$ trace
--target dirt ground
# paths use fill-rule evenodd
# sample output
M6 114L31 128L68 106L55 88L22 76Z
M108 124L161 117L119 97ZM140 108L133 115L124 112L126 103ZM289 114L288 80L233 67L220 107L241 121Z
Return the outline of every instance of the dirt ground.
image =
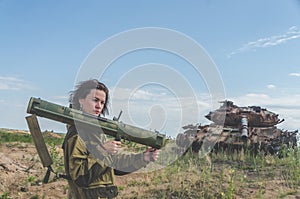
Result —
M6 143L0 145L0 198L6 199L7 198L20 199L37 198L52 199L56 199L60 198L62 199L67 197L67 181L63 179L54 179L55 175L51 172L49 183L44 183L42 182L48 168L44 168L40 160L34 145L26 143ZM136 177L136 174L129 174L129 175L118 177L116 184L120 185L126 183L129 181L130 176Z
M26 143L5 143L0 145L0 153L1 157L0 162L0 198L12 198L16 199L41 198L49 199L66 198L67 194L67 182L63 179L53 180L53 173L50 177L50 182L46 184L42 183L44 177L47 169L43 167L34 145ZM117 178L117 184L127 188L122 190L117 198L130 198L130 193L139 190L141 193L147 190L147 187L138 188L133 186L125 186L133 180L134 178L136 181L143 180L148 176L133 173L128 175ZM289 191L284 184L284 181L276 180L269 180L264 185L264 189L263 198L278 198L283 192L288 193ZM254 183L246 189L242 190L243 194L243 197L237 196L233 198L245 198L244 196L247 195L252 199L251 195L257 193L259 186ZM295 198L300 199L300 190L297 191L291 190L292 194L287 194L280 198ZM250 177L253 175L253 179L255 179L254 173L247 176ZM218 170L218 165L215 165L215 170ZM166 188L161 187L163 191Z
M20 143L8 143L0 145L0 153L1 157L0 164L0 195L5 196L6 195L12 198L19 198L21 199L30 198L34 196L40 196L37 198L66 198L66 193L64 187L66 187L66 182L63 180L59 180L55 182L47 184L43 184L42 181L47 169L43 167L36 150L34 144Z

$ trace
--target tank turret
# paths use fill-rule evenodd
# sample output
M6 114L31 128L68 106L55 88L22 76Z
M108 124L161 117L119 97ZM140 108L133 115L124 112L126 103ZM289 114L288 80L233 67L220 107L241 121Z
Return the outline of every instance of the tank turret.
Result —
M222 104L219 109L216 110L211 112L205 116L208 119L219 125L230 126L239 126L242 118L247 118L249 128L250 127L270 127L278 124L284 121L284 119L280 120L278 117L278 114L276 114L266 109L259 106L254 106L240 107L236 105L231 101L226 100L221 102ZM225 121L220 119L218 119L225 114Z

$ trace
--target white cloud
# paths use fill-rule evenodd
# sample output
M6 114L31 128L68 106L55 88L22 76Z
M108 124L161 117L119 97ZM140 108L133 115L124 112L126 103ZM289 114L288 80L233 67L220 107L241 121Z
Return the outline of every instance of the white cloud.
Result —
M250 106L254 105L256 106L260 106L278 114L280 119L285 119L285 121L277 126L279 127L277 128L283 128L289 130L293 130L300 129L300 95L288 95L276 97L272 97L268 95L264 94L258 94L253 93L242 96L235 97L231 99L236 105L241 106Z
M290 73L289 76L293 76L300 77L300 73Z
M24 89L28 90L33 89L33 86L31 85L27 82L19 78L15 77L4 76L0 76L0 90L20 90Z
M119 88L112 105L113 110L111 116L117 116L120 110L124 110L121 119L124 123L131 124L148 129L155 129L172 136L176 136L182 130L181 127L188 124L194 124L198 123L207 124L212 123L204 117L207 113L219 107L212 108L209 94L198 94L196 98L183 96L179 97L157 90L141 90L134 94L131 99L124 97L129 90ZM300 95L288 95L276 97L261 93L249 93L242 96L235 97L227 100L232 100L236 105L243 106L260 106L278 114L280 119L286 119L283 123L279 124L278 128L293 130L300 129ZM271 84L267 87L272 89L277 87Z
M210 103L210 95L206 94L195 96L176 96L172 93L165 90L157 88L151 89L150 88L133 91L129 89L121 88L117 88L113 94L111 105L111 116L117 116L122 109L123 113L120 120L125 123L135 125L147 129L155 129L172 136L176 136L182 130L182 126L193 123L210 123L204 116L211 110Z
M275 89L277 87L275 85L271 84L267 85L267 88L270 89Z
M260 38L255 41L252 41L245 44L240 48L230 53L228 57L230 58L233 55L247 51L251 50L255 50L258 48L262 48L276 46L280 44L286 43L287 41L295 39L300 38L300 30L295 26L291 26L286 33L279 35L272 36L264 38Z

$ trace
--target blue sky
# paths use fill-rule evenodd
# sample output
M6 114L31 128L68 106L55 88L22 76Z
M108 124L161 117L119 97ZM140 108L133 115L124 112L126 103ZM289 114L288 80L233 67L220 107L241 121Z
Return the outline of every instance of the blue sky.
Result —
M187 36L199 44L215 64L223 81L225 97L242 106L259 105L279 114L285 121L277 127L292 130L299 129L300 125L300 83L300 0L281 0L218 1L214 0L192 1L81 1L30 1L0 0L0 64L1 68L0 79L0 128L27 129L25 118L28 101L31 96L37 97L67 106L68 91L72 90L81 67L92 51L100 44L113 36L129 30L147 27L157 27L176 31ZM110 118L122 109L125 113L120 120L147 128L154 128L175 136L182 123L210 123L204 117L212 108L209 97L210 93L204 80L198 77L189 64L181 58L170 53L157 50L145 49L138 52L133 52L122 56L112 64L100 80L107 84L113 92ZM130 76L133 69L150 67L151 63L164 69L177 72L183 80L188 82L197 98L196 103L198 107L196 112L193 103L189 104L189 96L180 96L186 105L183 109L191 114L183 120L181 113L175 111L178 107L178 92L183 89L180 84L177 91L172 90L166 83L140 85L134 88L126 84L126 78ZM41 128L64 132L65 126L56 122L41 119ZM172 77L167 73L156 71L157 76L167 79ZM147 73L142 72L133 78L147 79Z

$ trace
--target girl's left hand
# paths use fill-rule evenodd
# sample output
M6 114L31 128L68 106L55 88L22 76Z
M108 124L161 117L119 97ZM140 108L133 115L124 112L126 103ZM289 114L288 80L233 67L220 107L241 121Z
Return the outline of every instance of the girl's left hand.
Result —
M158 150L154 148L151 148L147 149L144 153L144 160L147 162L153 161L153 162L157 160L159 155L159 150Z

